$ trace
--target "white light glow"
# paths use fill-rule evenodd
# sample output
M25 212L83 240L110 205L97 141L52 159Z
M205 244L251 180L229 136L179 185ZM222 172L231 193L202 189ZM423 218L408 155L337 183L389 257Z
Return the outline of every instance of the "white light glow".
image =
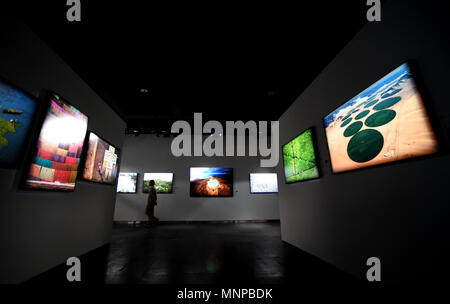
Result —
M118 181L117 192L130 193L135 193L136 191L137 173L121 173L120 172Z
M144 173L144 181L155 180L159 180L167 182L172 182L173 178L173 173Z
M219 182L217 180L213 179L212 179L207 182L208 186L209 187L214 188L218 186L219 184Z
M77 119L69 115L57 116L51 116L49 115L45 121L41 130L40 136L41 140L46 142L58 144L59 143L77 143L83 141L86 133L87 128L87 124L85 120Z

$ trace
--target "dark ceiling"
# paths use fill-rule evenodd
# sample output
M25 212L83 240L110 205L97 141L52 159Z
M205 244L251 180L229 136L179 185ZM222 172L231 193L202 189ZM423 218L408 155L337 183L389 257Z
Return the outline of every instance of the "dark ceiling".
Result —
M242 2L212 1L201 3L193 1L169 2L154 4L150 1L82 1L82 21L70 23L66 19L66 1L35 1L28 5L21 3L21 9L18 14L48 44L119 114L126 120L129 128L140 128L144 132L157 129L169 129L173 121L181 119L191 120L194 112L203 112L203 120L276 120L362 27L366 22L367 1L297 1L297 5L293 6L273 1L266 4L256 3L243 6Z

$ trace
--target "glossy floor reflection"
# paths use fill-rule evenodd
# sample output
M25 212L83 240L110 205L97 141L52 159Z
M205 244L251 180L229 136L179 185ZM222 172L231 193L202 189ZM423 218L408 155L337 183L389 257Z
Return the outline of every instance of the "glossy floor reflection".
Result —
M288 244L281 241L279 222L262 223L219 224L201 223L182 224L174 223L163 223L151 228L147 228L140 226L116 225L113 230L112 240L107 253L107 258L105 282L114 284L129 283L157 284L174 283L178 284L257 283L299 283L303 282L314 283L339 283L359 284L359 281L328 264Z

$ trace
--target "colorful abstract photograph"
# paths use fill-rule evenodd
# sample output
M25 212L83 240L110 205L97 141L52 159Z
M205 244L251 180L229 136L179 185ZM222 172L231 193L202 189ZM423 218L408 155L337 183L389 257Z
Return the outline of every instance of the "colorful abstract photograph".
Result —
M304 132L283 146L282 150L284 166L285 179L286 183L292 183L312 179L320 177L316 161L316 158L311 129L309 129Z
M421 96L412 77L409 65L405 63L358 95L325 117L324 122L332 166L335 173L367 167L435 153L439 151L439 145Z
M25 188L32 189L70 191L74 191L82 151L87 129L88 119L85 115L55 94L51 92L50 97L50 105L45 119L42 126L36 148L37 153L34 155L25 184Z

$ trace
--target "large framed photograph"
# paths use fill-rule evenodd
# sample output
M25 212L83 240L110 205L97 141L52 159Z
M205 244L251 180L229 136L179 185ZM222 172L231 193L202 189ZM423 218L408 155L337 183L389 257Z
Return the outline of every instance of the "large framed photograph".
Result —
M341 106L323 119L333 172L336 173L368 167L431 154L438 152L439 145L421 96L412 75L409 64L405 63Z
M313 139L313 133L312 129L308 129L284 145L283 144L282 151L284 168L285 182L288 183L292 183L319 178L319 171L316 158L315 147Z
M190 168L190 195L194 197L208 196L215 197L226 197L233 196L233 168L218 168L198 167Z
M173 173L144 173L143 186L143 191L144 193L148 193L150 188L149 184L150 180L154 180L155 182L156 193L172 193L173 185Z
M250 191L252 194L263 193L278 193L278 189L277 174L275 173L250 173Z
M119 176L117 186L117 192L120 193L136 193L137 191L137 185L138 173L134 173L134 172L130 173L126 172L120 173Z
M94 133L89 131L88 141L88 145L84 163L83 178L85 180L94 182L114 185L116 181L118 172L120 150L115 147Z
M25 188L30 189L65 191L72 191L75 189L77 174L86 134L88 122L88 117L57 94L53 92L48 93L49 106L46 116L41 128L35 151L33 154L32 162L25 180Z
M24 146L28 137L29 132L31 125L34 120L38 104L36 99L32 96L19 89L7 81L0 78L0 167L7 168L16 168L19 160L22 159Z

